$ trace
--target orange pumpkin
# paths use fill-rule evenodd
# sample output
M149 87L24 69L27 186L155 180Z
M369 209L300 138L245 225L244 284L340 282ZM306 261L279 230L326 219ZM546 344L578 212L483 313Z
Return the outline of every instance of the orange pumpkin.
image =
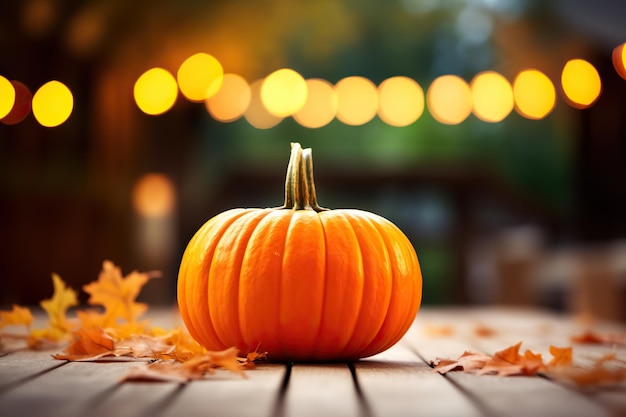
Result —
M277 361L309 361L354 360L382 352L397 342L409 328L420 306L422 287L422 278L416 253L408 239L394 224L380 216L360 210L329 210L317 206L312 167L311 149L302 149L299 144L293 144L287 172L285 205L277 208L241 208L225 211L212 218L199 229L188 244L181 261L178 282L178 303L182 317L192 336L210 351L235 346L245 353L257 350L267 351L270 359Z

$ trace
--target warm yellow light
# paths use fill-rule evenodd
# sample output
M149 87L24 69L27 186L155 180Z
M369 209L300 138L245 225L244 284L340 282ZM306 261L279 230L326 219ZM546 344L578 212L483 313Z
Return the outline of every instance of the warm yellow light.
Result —
M18 123L25 119L31 111L32 101L32 94L29 88L21 82L12 79L10 82L14 89L14 102L11 109L4 117L0 119L0 122L7 125L13 125Z
M74 102L73 96L69 88L59 81L50 81L39 88L32 97L32 112L37 121L44 127L55 127L65 122L72 113Z
M222 65L217 59L210 55L205 53L197 53L186 59L180 66L177 73L177 79L180 90L185 97L191 101L201 102L217 93L221 86L224 74Z
M162 217L171 214L174 210L176 198L176 190L172 181L165 175L158 173L150 173L144 175L138 179L133 188L132 193L132 203L134 208L137 213L145 217Z
M378 108L378 92L376 86L369 80L363 77L357 76L351 76L341 79L335 86L335 91L337 95L338 104L336 118L345 124L355 126L362 125L372 120L376 115Z
M470 85L472 95L473 111L477 118L484 121L493 123L501 121L508 116L513 109L514 105L514 100L512 86L505 77L498 73L491 71L486 71L476 75Z
M167 111L173 106L176 101L178 93L178 86L174 77L167 70L160 68L152 68L141 75L136 82L134 86L134 96L137 106L145 113L151 115L156 115L161 114Z
M529 69L520 72L516 77L513 84L513 89L516 111L521 115L530 119L541 119L547 116L554 108L556 101L556 94L554 86L548 77L540 71L533 69Z
M236 74L228 74L224 75L221 87L213 96L208 98L205 102L206 108L213 118L222 122L232 122L242 117L249 105L251 100L251 90L249 85L244 78Z
M261 90L264 80L263 78L254 82L250 85L251 95L250 103L244 114L245 119L253 126L259 129L268 129L275 126L282 121L283 118L274 115L268 112L261 99Z
M424 93L422 88L413 80L407 77L401 76L397 76L389 78L382 82L378 88L379 102L378 114L381 120L390 125L400 127L409 125L414 122L422 115L424 108Z
M292 69L285 68L275 71L266 77L262 84L260 94L261 100L267 111L276 116L281 117L285 117L290 116L297 112L304 106L307 96L307 86L306 82L302 76Z
M581 108L585 108L590 106L599 98L601 91L601 80L598 72L592 64L582 59L572 59L567 62L563 69L561 76L561 84L566 98L572 107Z
M614 67L617 72L622 78L626 79L626 42L613 49L612 55L612 60Z
M336 114L337 108L337 97L331 83L321 79L310 79L305 82L307 82L308 94L304 107L293 115L294 119L301 125L308 128L318 128L326 125L332 121Z
M465 120L470 114L472 110L472 97L469 85L462 79L455 75L444 75L435 79L430 86L427 93L427 104L430 112L434 119L441 123L452 125L458 124Z
M12 109L15 102L16 93L15 89L9 80L2 76L0 76L0 119L1 119L8 115Z

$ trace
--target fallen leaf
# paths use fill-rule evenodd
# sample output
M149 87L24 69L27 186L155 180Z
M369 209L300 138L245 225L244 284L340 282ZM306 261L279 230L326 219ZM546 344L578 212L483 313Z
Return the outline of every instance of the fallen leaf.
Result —
M89 328L85 329L79 329L74 335L75 339L63 352L52 356L56 359L74 361L92 361L97 360L105 356L112 355L114 348L114 341L99 328Z
M433 361L430 362L436 371L442 374L452 371L457 371L472 372L483 368L486 363L491 359L491 356L478 352L470 351L466 351L455 360L443 358L437 358Z
M549 350L553 357L549 363L548 362L548 367L554 367L571 366L573 362L573 351L572 347L561 348L550 345Z
M203 379L206 372L197 368L184 367L181 363L175 362L155 362L144 366L140 366L133 368L125 375L121 378L119 382L149 381L164 382L186 383L194 380Z
M137 334L127 339L124 339L116 343L115 346L114 352L116 356L130 356L136 358L158 358L164 355L169 355L176 347L167 342L167 337L156 337L143 334Z
M171 381L181 383L185 383L190 381L204 378L206 374L212 372L216 368L224 368L237 373L245 378L246 376L241 365L238 360L237 355L238 350L233 347L220 351L209 351L202 355L196 356L186 362L162 361L132 369L128 374L123 377L121 381Z
M97 280L88 284L83 286L83 290L91 295L87 302L92 305L99 305L103 307L105 311L100 319L102 327L114 327L119 319L131 322L136 321L138 317L144 314L148 307L145 303L139 303L135 301L142 288L152 276L156 276L156 273L141 273L134 271L125 277L122 276L121 269L113 264L111 261L104 261L102 269ZM90 319L95 320L94 315Z
M527 349L522 356L519 352L522 342L497 352L492 357L479 372L481 374L493 374L501 376L524 375L534 375L538 372L545 369L541 354L537 354Z
M566 366L554 367L549 370L546 375L552 379L561 382L575 385L582 388L598 388L605 387L609 388L622 385L626 380L626 361L618 358L615 353L609 353L595 360L591 366Z
M46 328L42 329L35 329L31 331L28 343L31 348L44 348L55 343L69 338L73 330L66 316L67 310L71 307L76 306L78 303L76 292L71 288L66 285L59 275L52 273L53 287L53 296L49 299L43 300L40 304L48 316L48 324Z
M13 303L12 310L8 311L0 311L0 328L11 325L21 325L30 326L33 320L33 317L31 313L30 309L14 304Z
M493 328L483 325L476 325L474 329L474 334L478 337L482 337L486 338L488 337L492 337L497 333Z
M591 331L587 331L579 335L571 337L572 342L576 343L587 344L602 344L621 345L626 344L626 333L600 333Z
M78 305L77 295L74 289L67 286L58 274L52 274L53 285L54 291L51 299L44 300L40 303L41 307L45 310L48 315L50 327L64 331L71 331L66 315L68 308Z

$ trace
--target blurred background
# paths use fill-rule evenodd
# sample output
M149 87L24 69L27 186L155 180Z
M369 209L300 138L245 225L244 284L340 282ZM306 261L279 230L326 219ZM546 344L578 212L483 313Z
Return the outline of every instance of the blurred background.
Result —
M185 245L206 219L234 207L268 207L282 205L284 178L291 140L313 148L319 203L329 208L357 208L383 215L401 228L415 245L424 275L424 305L475 304L536 305L618 319L626 317L623 300L626 269L626 77L624 52L626 4L622 1L540 0L320 0L306 3L292 0L169 1L157 0L28 0L0 2L0 277L0 305L35 304L51 295L50 273L55 272L76 289L96 278L104 259L114 261L124 272L162 270L163 278L148 283L141 297L152 303L173 303L177 270ZM211 94L196 96L184 83L196 62ZM272 101L270 78L277 87Z

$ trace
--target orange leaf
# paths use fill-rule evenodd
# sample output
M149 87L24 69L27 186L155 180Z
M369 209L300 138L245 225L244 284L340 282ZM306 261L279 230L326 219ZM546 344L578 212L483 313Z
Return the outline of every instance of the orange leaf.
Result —
M575 343L588 344L626 344L626 334L622 333L621 334L605 333L599 333L591 331L587 331L579 336L574 336L570 339Z
M99 328L91 328L87 329L79 329L75 334L75 341L67 347L63 353L52 356L56 359L74 361L91 361L99 359L105 356L113 354L114 344L113 340L108 336Z
M158 362L145 366L135 368L121 379L124 381L173 381L182 383L197 379L202 379L207 372L211 372L214 368L221 367L237 373L245 377L245 374L237 358L237 349L233 347L220 351L206 352L208 353L196 356L189 360L183 363L175 362Z
M22 307L13 303L12 310L8 311L0 311L0 328L10 325L23 325L28 326L32 323L33 317L30 310L28 308Z
M233 347L220 351L208 351L205 355L209 360L211 364L220 367L227 369L245 376L243 372L242 368L238 360L238 348Z
M573 357L572 356L573 352L572 347L561 348L557 347L551 345L549 348L551 355L552 353L553 359L548 363L548 367L552 367L571 366L573 361Z
M105 309L105 314L104 323L105 327L113 327L119 318L132 323L147 310L147 305L143 303L137 303L135 300L141 289L151 277L155 276L155 273L139 273L134 271L125 277L122 277L121 270L109 261L104 261L102 270L99 275L98 280L83 286L84 291L91 295L87 303L94 305L102 305Z

